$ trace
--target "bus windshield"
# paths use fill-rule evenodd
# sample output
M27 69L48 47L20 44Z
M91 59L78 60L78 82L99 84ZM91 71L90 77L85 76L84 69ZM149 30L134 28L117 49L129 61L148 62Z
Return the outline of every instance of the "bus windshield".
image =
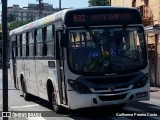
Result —
M68 54L68 58L69 62L68 62L71 69L76 72L86 72L91 73L89 72L104 73L116 73L128 71L136 69L140 69L146 65L146 47L145 43L144 32L142 27L133 27L125 26L127 27L121 26L123 27L113 27L91 28L87 29L85 28L77 29L73 29L69 30L69 35Z

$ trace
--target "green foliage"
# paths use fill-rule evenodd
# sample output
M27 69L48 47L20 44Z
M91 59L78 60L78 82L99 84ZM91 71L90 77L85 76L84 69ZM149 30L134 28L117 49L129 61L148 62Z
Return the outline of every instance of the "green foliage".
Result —
M16 21L8 23L8 33L11 29L12 30L26 24L30 22L31 21ZM7 41L8 45L8 51L10 48L9 49L10 45L9 47L10 40L8 35ZM2 59L2 51L0 48L0 60ZM0 24L0 32L2 32L2 24ZM0 40L1 43L0 44L2 44L2 34L0 34L1 39ZM0 65L1 65L1 61L0 61ZM0 47L2 47L1 45Z
M111 0L90 0L89 1L88 0L89 6L109 6L110 5L109 1Z
M27 24L32 21L15 21L13 22L8 23L8 29L9 31L19 27L23 25ZM2 30L2 24L0 24L0 30Z
M26 24L30 22L31 21L15 21L8 24L8 30L12 30Z
M16 21L15 20L15 16L12 14L8 14L7 16L8 22Z

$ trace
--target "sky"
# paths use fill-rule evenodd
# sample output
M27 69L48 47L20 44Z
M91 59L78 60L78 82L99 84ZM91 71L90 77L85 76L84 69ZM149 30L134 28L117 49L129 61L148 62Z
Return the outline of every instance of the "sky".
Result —
M61 8L75 8L88 7L88 0L61 0ZM8 7L12 7L13 5L14 4L19 5L21 8L29 6L28 5L28 3L38 4L39 3L35 0L7 0L7 5ZM53 5L53 8L59 8L59 0L43 0L44 3L48 3ZM0 4L0 11L2 11L2 4ZM1 14L0 16L0 24L1 22ZM1 3L1 0L0 1Z
M61 0L61 8L72 8L70 7L77 8L84 7L88 7L88 0ZM35 0L8 0L8 8L9 6L13 6L13 4L21 5L19 6L21 7L27 7L28 5L28 3L39 3ZM53 5L54 8L59 8L59 0L43 0L44 3L54 4ZM0 11L1 9L1 4L0 6Z

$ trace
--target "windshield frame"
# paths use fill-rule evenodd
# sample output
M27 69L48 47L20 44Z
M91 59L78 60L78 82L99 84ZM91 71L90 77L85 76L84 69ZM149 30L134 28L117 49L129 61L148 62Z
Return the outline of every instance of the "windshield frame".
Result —
M78 30L83 29L87 31L86 27L74 27L66 28L67 39L67 43L66 47L67 51L67 63L70 70L72 72L75 74L81 75L85 75L90 76L90 75L95 76L102 76L108 74L112 74L110 75L114 74L118 75L119 74L125 74L133 72L137 72L138 71L146 68L147 66L147 51L146 38L144 30L142 25L127 25L126 29L127 28L134 27L138 27L140 28L142 33L144 37L144 50L146 52L142 54L144 54L145 61L142 63L144 64L139 67L134 68L129 70L116 72L117 73L109 72L91 72L77 71L73 69L72 68L69 61L70 58L69 57L69 32L71 30ZM90 26L89 29L101 29L106 28L104 29L113 28L124 28L124 25L118 25L112 26L114 25L108 26L108 25L106 26Z

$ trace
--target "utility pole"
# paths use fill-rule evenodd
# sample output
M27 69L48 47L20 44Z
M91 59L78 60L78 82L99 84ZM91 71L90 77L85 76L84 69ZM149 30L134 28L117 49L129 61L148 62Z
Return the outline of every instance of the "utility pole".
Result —
M8 112L8 68L7 64L8 58L7 60L8 50L8 37L7 22L7 0L2 0L2 39L3 37L2 42L2 46L3 44L2 51L3 56L2 54L3 59L2 68L2 72L3 88L3 112ZM4 115L3 113L4 118L3 116L3 120L8 120L7 113Z
M61 0L59 0L59 11L61 11Z
M39 0L39 8L38 6L39 10L39 18L42 17L42 11L43 5L42 0Z
M158 34L155 34L155 50L154 55L155 53L154 58L155 66L154 70L155 68L154 72L155 70L155 75L154 73L155 77L154 87L157 87L158 85L158 78L157 80L158 73L157 75L158 71L157 73L158 60L158 46L157 48L158 44Z

